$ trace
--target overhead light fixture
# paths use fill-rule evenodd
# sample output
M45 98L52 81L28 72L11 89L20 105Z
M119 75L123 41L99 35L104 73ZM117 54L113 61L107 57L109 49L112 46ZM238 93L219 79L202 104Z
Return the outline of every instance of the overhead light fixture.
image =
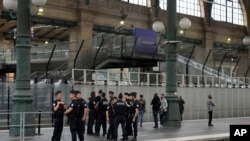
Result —
M16 15L13 15L13 11L17 11L17 5L18 1L16 0L3 0L3 4L4 8L10 12L11 19L12 18L16 18ZM31 0L32 3L29 6L30 10L30 14L32 15L36 15L37 14L37 9L39 8L38 12L39 11L40 12L43 12L43 8L42 11L40 11L41 8L39 7L43 6L47 3L47 0Z
M126 19L128 15L126 14L122 11L120 11L121 13L120 20L121 18L120 25L124 25Z
M227 38L227 43L231 43L231 38Z
M48 41L45 41L45 44L48 44Z
M245 46L249 46L250 44L250 36L245 36L242 41Z
M186 32L186 30L187 30L191 28L192 24L191 20L188 18L183 18L179 21L179 25L180 29L178 33L179 35L184 36Z
M44 9L40 7L38 11L39 12L44 12Z
M184 35L185 31L181 29L180 31L179 29L179 35Z
M122 20L120 21L120 25L124 25L125 22Z
M152 24L152 28L155 32L159 33L164 32L165 28L164 23L161 21L158 20L156 21Z

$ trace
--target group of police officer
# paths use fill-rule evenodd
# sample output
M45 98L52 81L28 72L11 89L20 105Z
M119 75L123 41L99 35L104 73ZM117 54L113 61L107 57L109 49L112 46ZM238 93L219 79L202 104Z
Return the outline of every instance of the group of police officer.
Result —
M122 141L127 141L129 136L133 136L133 139L131 141L137 141L137 118L139 110L140 104L136 99L137 92L125 93L125 100L123 100L123 95L124 94L120 93L117 98L112 91L109 91L109 96L110 100L106 99L106 94L101 90L99 91L97 97L95 92L91 92L91 96L88 103L88 110L87 108L87 104L85 100L81 98L81 92L72 90L70 93L70 98L72 101L67 108L62 100L61 91L55 92L56 99L53 103L54 130L52 138L52 141L60 141L61 136L63 128L63 119L64 115L68 115L69 124L72 137L72 141L76 141L77 135L80 141L84 140L85 127L85 123L88 111L87 135L100 136L100 130L102 125L103 132L102 136L106 136L107 133L107 139L116 141L118 137L118 127L121 123L122 131ZM107 129L106 124L109 121L109 128L107 132L106 129ZM93 132L93 127L94 125L95 132Z

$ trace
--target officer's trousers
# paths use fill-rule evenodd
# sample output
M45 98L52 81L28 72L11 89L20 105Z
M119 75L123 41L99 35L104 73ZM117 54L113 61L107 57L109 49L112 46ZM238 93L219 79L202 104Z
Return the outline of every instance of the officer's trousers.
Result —
M70 121L70 129L72 137L72 141L77 141L77 134L78 136L78 137L80 141L84 141L84 134L85 126L83 120L82 122L82 118L72 117L71 116L69 123Z
M63 130L63 115L62 117L58 117L54 118L54 129L52 139L52 141L60 141L62 132Z
M124 139L127 139L128 138L126 132L125 128L125 124L126 120L124 115L116 115L114 119L114 140L117 140L118 134L118 128L119 124L121 124L123 136Z
M135 122L131 123L133 124L134 136L135 139L137 137L138 129L138 121L137 123L138 118L136 116Z
M87 133L88 134L93 134L93 126L96 119L96 111L92 110L89 110L88 117Z
M109 119L109 127L107 135L107 137L112 138L114 138L114 116L110 116Z
M126 115L126 124L125 129L128 136L133 135L133 134L132 131L133 133L132 128L132 118L133 118L131 114L127 114L129 115Z
M95 134L99 134L98 135L100 134L100 128L102 124L103 132L104 136L106 133L106 114L101 112L97 114L97 116L95 128Z

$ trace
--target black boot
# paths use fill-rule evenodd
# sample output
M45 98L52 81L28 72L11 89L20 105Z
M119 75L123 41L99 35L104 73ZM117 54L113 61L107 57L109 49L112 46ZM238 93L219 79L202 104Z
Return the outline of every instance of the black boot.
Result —
M131 139L131 141L137 141L136 137L132 138L134 139Z

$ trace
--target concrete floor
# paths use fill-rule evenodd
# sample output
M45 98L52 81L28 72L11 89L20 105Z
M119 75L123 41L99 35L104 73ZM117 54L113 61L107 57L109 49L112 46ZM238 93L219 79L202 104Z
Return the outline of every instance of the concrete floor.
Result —
M161 128L155 129L151 127L153 127L153 123L152 122L144 123L143 128L139 128L138 136L137 140L140 141L176 141L197 140L195 141L207 140L215 138L228 138L229 136L229 125L234 124L249 124L250 122L250 118L232 118L230 119L214 119L213 122L214 126L212 127L208 127L207 124L207 120L187 120L182 122L182 124L181 128L159 127ZM42 135L38 136L30 137L25 138L24 141L50 141L53 132L53 128L43 128L42 127L41 132ZM15 137L9 137L8 130L1 130L0 133L0 141L23 141L19 139L21 138ZM64 127L63 133L62 136L61 141L71 141L71 135L68 127ZM104 141L107 139L104 137L98 137L90 136L85 134L85 141ZM119 137L121 137L121 129L119 132ZM128 137L131 138L133 137Z

